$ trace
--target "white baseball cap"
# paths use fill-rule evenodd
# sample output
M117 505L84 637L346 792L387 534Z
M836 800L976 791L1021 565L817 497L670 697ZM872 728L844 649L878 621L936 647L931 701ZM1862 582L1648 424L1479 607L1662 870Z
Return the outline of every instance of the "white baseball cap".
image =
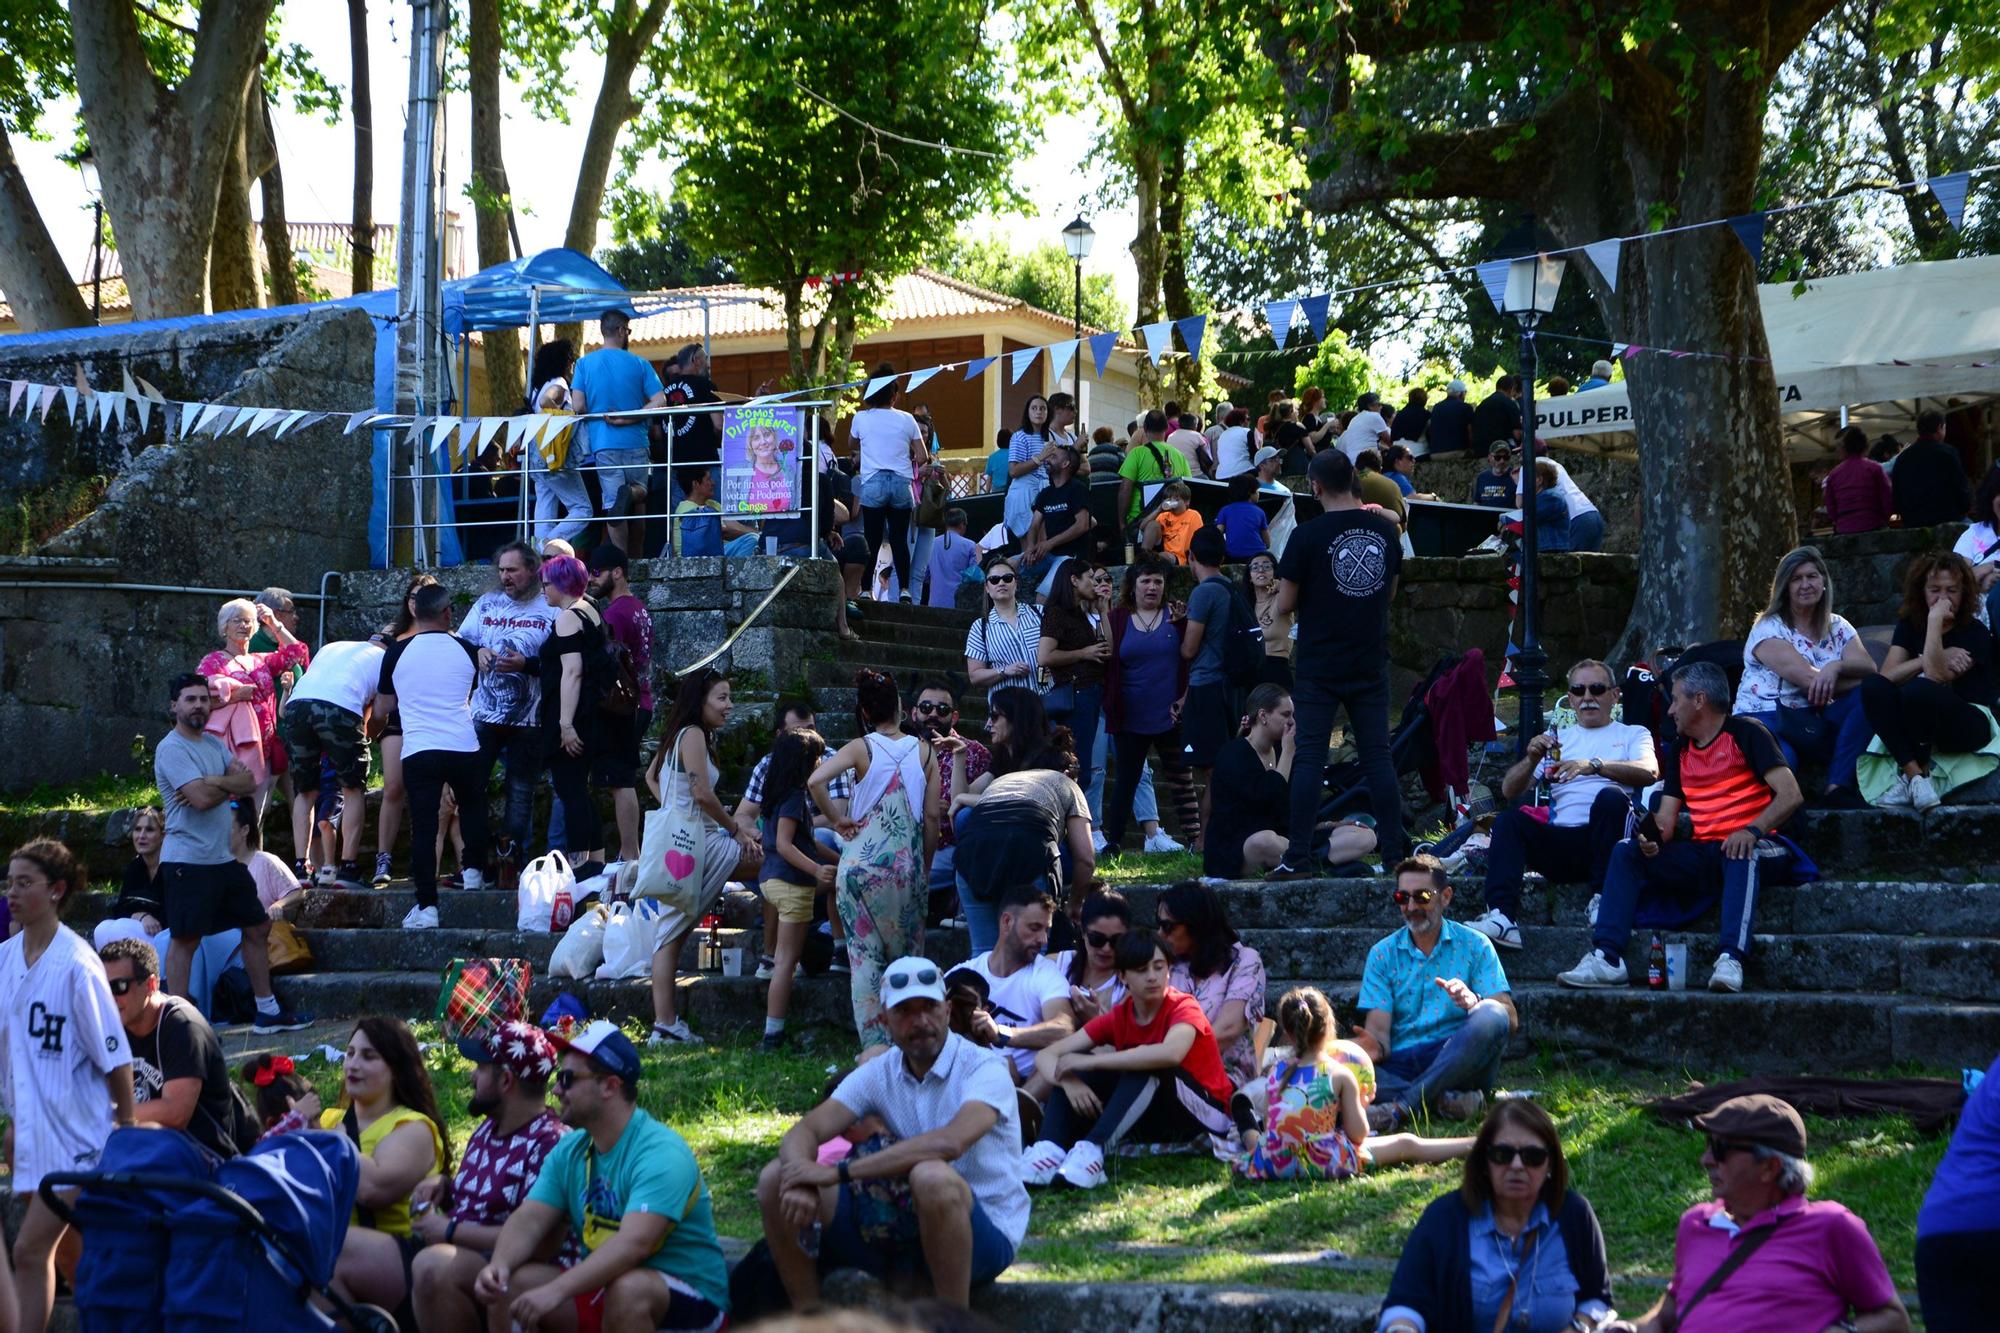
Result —
M919 957L905 957L892 962L883 973L879 998L884 1009L892 1008L903 1002L914 999L927 999L943 1002L945 998L942 969L930 960Z

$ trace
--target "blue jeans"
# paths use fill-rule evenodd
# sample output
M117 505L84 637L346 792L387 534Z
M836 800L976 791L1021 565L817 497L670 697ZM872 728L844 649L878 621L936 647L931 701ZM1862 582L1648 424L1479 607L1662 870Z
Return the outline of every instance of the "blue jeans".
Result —
M1644 855L1636 839L1626 839L1614 849L1607 869L1593 938L1594 946L1614 963L1622 960L1643 900L1651 922L1669 928L1693 922L1720 899L1719 951L1741 961L1750 953L1755 906L1765 863L1757 855L1737 861L1724 856L1722 842L1679 839L1663 844L1655 856Z
M1071 729L1079 762L1078 785L1088 792L1092 791L1097 778L1096 748L1100 735L1100 723L1102 700L1102 685L1076 686L1074 708L1065 712L1049 712L1049 719L1052 724L1066 725ZM1093 823L1096 824L1096 803L1092 802Z
M1603 517L1599 511L1591 509L1569 518L1569 549L1574 552L1593 552L1601 549L1604 529Z
M1483 999L1470 1011L1454 1035L1405 1047L1393 1047L1387 1058L1376 1063L1377 1101L1398 1103L1410 1109L1431 1108L1437 1096L1448 1092L1491 1089L1511 1030L1506 1009L1492 999Z
M1090 759L1088 779L1079 784L1084 787L1093 825L1097 830L1103 827L1102 810L1103 789L1106 775L1109 744L1108 734L1101 725L1101 687L1099 688L1100 720L1089 748ZM1142 768L1133 803L1133 817L1142 825L1158 822L1159 813L1149 764ZM1079 751L1083 745L1079 739Z
M586 530L593 513L588 487L581 476L568 469L559 472L537 471L530 475L534 497L534 540L538 549L553 537L571 541ZM560 512L561 522L556 521Z
M1861 690L1855 687L1821 709L1782 706L1769 712L1740 714L1761 722L1775 736L1789 764L1796 769L1801 756L1828 764L1827 785L1853 790L1857 784L1856 766L1874 734L1861 707Z
M505 792L504 815L498 830L509 840L514 851L524 858L531 844L533 809L536 786L544 766L540 726L517 726L480 722L475 727L481 746L480 757L489 779L494 762L500 761L505 763Z
M1305 664L1295 664L1299 670L1293 693L1295 704L1295 759L1291 777L1290 828L1285 863L1296 869L1309 868L1314 854L1319 810L1325 798L1325 776L1332 727L1337 711L1346 710L1370 795L1380 851L1386 864L1393 864L1406 853L1399 785L1389 747L1388 677L1386 673L1372 681L1332 682L1317 678Z
M933 528L917 527L912 530L911 579L912 586L910 590L914 601L921 605L925 603L928 592L931 549L938 530Z

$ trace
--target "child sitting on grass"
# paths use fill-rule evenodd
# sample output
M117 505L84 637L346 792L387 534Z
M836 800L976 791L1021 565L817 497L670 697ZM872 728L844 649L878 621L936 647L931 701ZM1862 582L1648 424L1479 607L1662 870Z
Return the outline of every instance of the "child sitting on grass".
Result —
M318 1127L322 1109L318 1094L296 1070L294 1061L287 1056L264 1052L242 1065L238 1075L251 1086L252 1099L265 1139L277 1134Z

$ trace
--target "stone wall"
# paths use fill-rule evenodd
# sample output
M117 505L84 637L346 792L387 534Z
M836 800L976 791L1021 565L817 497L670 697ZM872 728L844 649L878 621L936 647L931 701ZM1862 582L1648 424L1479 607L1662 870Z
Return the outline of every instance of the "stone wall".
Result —
M1967 526L1960 522L1927 529L1886 529L1871 533L1840 536L1829 535L1811 539L1827 560L1835 594L1834 609L1857 626L1886 625L1896 620L1902 597L1903 574L1912 555L1929 549L1950 549Z
M1498 554L1455 558L1417 558L1404 561L1401 588L1389 615L1393 697L1399 698L1445 654L1479 647L1485 653L1489 684L1497 679L1511 624L1506 563ZM1554 553L1541 557L1542 611L1541 637L1553 672L1559 673L1577 657L1603 657L1625 626L1637 590L1637 561L1630 555Z

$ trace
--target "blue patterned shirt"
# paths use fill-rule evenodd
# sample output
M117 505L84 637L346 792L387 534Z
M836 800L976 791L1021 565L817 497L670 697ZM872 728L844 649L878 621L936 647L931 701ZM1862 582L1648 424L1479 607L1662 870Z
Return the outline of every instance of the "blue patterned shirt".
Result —
M1377 1009L1391 1011L1393 1048L1404 1048L1452 1036L1467 1015L1435 981L1439 979L1459 979L1481 998L1508 992L1510 988L1490 939L1458 921L1444 920L1439 941L1427 958L1415 945L1407 925L1374 944L1368 954L1357 1005L1364 1014Z

